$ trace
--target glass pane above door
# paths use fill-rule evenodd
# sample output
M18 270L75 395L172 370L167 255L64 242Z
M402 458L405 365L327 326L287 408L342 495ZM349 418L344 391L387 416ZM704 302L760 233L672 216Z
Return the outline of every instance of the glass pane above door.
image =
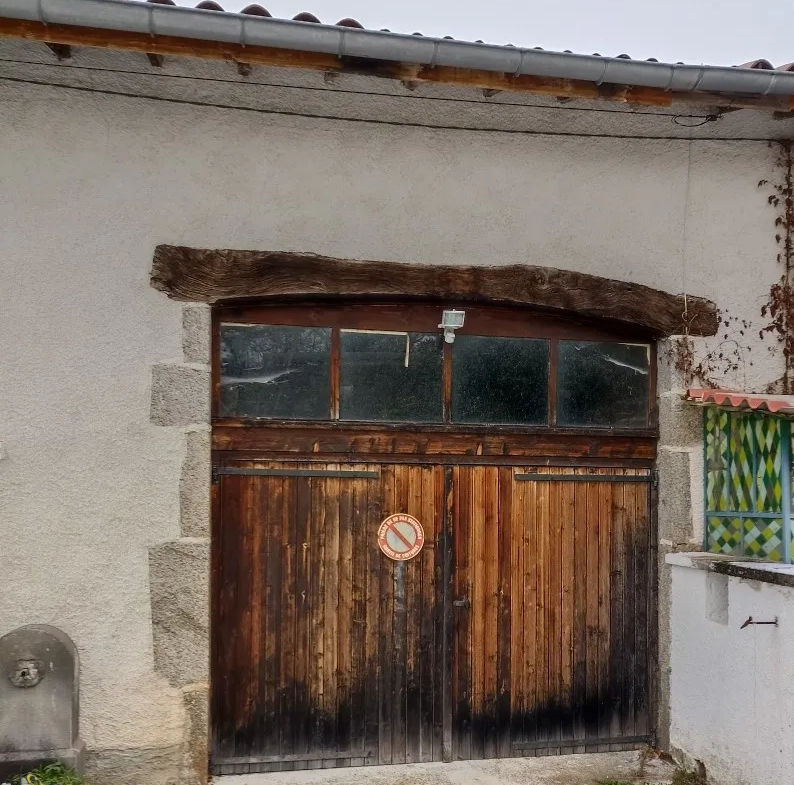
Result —
M225 417L324 420L330 418L330 382L331 328L234 324L222 324L220 328L220 415Z
M461 335L456 337L453 347L452 388L452 421L463 423L519 424L547 424L548 417L549 341L538 339Z
M602 427L644 427L648 426L650 346L642 344L634 344L570 341L559 341L558 357L557 400L557 424L565 426Z
M340 419L362 421L441 422L443 418L443 342L440 334L426 333L403 333L348 330L342 329L340 335Z

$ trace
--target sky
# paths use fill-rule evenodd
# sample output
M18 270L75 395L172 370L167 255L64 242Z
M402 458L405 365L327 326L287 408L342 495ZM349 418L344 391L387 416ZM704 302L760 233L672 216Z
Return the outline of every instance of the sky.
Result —
M638 59L654 57L661 61L734 65L765 57L777 66L794 61L794 0L771 2L760 0L547 0L533 3L510 0L402 0L398 3L373 0L218 0L225 10L238 11L253 1L265 6L274 17L289 18L302 11L308 11L330 25L345 17L353 17L370 29L388 28L394 32L411 33L417 31L433 36L450 35L457 39L530 47L609 55L627 54ZM182 5L195 5L199 0L176 0Z

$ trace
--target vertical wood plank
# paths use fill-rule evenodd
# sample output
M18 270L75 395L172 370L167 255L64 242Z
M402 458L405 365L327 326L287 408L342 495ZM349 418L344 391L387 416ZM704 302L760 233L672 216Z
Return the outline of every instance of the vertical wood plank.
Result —
M610 736L617 738L627 735L624 729L624 705L622 685L626 677L623 658L627 645L623 623L626 564L625 534L626 518L625 494L628 488L628 483L619 483L614 486L612 494L612 531L610 560L611 564L610 621L611 634L609 683L611 687L610 716Z
M405 694L405 763L418 763L421 759L421 667L420 651L422 620L421 585L421 572L422 560L425 554L421 554L405 563L406 583L406 671ZM420 466L409 466L406 473L407 487L407 500L406 511L421 522L423 518L422 495L422 476L424 469Z
M525 503L524 494L527 483L514 481L514 476L517 469L510 467L509 485L512 495L508 527L510 543L510 688L510 746L524 742L523 727L523 717L526 710L523 640L524 616L524 587L525 557L524 544L525 528L524 507ZM504 477L502 483L507 482Z
M498 611L497 628L498 634L496 688L496 725L497 729L496 756L502 758L512 757L511 732L511 705L512 683L511 663L512 659L512 608L513 542L512 537L513 509L513 471L510 466L494 470L496 486L498 496L496 508L496 524L498 531L498 584L497 589Z
M419 681L419 762L429 762L433 760L435 707L437 690L435 660L441 660L442 654L441 646L434 647L434 618L436 599L434 576L435 555L438 548L438 520L444 498L435 492L440 473L439 467L424 467L421 472L421 490L420 494L421 512L419 517L425 533L425 547L418 557L419 569L418 603L420 616L419 627L419 650L418 655L420 676Z
M651 591L650 536L649 485L644 483L635 483L636 491L635 497L637 529L633 541L635 558L637 567L635 589L636 637L635 678L635 732L639 734L647 734L650 730L649 699L649 626L648 597Z
M536 514L535 521L536 543L536 631L535 657L537 698L536 703L536 739L548 741L549 733L546 710L549 704L550 697L548 689L549 678L548 643L549 569L550 565L549 546L549 483L545 481L537 482Z
M599 482L587 482L587 565L586 569L587 595L586 613L587 635L586 683L587 687L585 710L586 735L588 740L593 740L593 744L588 744L587 751L597 751L598 723L598 628L599 619L598 600L598 567L599 541L598 537L599 505Z
M336 676L337 696L337 710L336 749L338 753L351 749L352 699L353 674L352 669L352 647L354 608L353 585L353 553L354 499L358 484L362 481L354 479L342 479L337 481L339 485L339 522L338 589L337 612L337 672ZM336 761L336 766L350 766L350 759L341 759ZM351 465L350 470L362 470L360 465Z
M351 640L350 711L351 717L350 748L353 753L361 752L365 749L366 727L366 693L371 687L368 683L366 668L366 625L367 608L366 604L367 582L367 557L366 528L374 529L375 522L368 522L368 492L370 481L361 479L354 482L352 491L351 546L351 569L352 591L351 622ZM365 761L363 756L351 757L351 765L363 765ZM372 466L362 466L362 470L372 470Z
M576 515L575 496L577 482L562 482L560 490L560 531L561 553L561 648L560 703L565 715L562 719L561 738L569 741L575 739L575 731L573 718L574 622L574 605L576 564L575 541L575 527Z
M295 544L297 493L299 478L283 478L282 483L282 498L280 556L282 564L282 579L280 589L280 601L282 605L282 623L277 633L280 639L279 690L279 722L281 734L280 748L282 755L295 755L295 740L296 736L294 702L295 635L297 626L296 611L296 548ZM282 764L281 770L294 770L294 764L289 762Z
M339 595L340 519L340 480L336 478L326 478L325 582L324 591L325 623L323 631L324 641L324 662L323 667L324 689L322 750L332 756L338 752L337 739L338 696L337 689L338 663ZM336 761L329 758L323 765L324 768L336 766ZM338 468L337 464L328 464L329 470Z
M294 543L296 563L295 596L296 612L295 657L293 687L293 704L295 735L295 754L308 754L311 734L311 705L308 699L311 670L310 657L311 614L310 581L311 564L310 531L312 491L310 478L299 478L295 485L295 539ZM295 769L306 769L306 764L295 763Z
M484 473L482 467L467 467L465 471L469 478L470 503L469 507L471 547L471 557L473 566L471 583L472 591L471 607L472 627L471 652L472 686L472 726L471 753L472 759L482 759L484 755L484 742L482 730L482 719L485 712L485 629L486 603L486 565L485 556L486 546L484 534Z
M449 762L454 759L458 737L454 725L455 697L460 689L457 679L455 644L456 629L452 603L456 586L454 548L458 548L453 537L453 520L456 507L453 486L453 467L443 466L442 477L437 484L436 491L441 510L440 529L434 562L434 576L436 584L436 600L434 626L434 649L437 654L437 664L434 670L437 703L434 719L434 758Z
M282 618L281 589L282 585L282 555L281 550L283 519L283 478L268 478L262 497L265 508L262 521L267 536L266 585L265 603L266 613L264 703L264 754L271 755L281 754L282 733L279 698L282 639L280 633ZM256 478L247 478L253 482Z
M584 740L586 736L586 726L585 709L587 701L587 538L588 524L587 507L588 497L586 482L576 482L574 488L574 561L575 565L574 582L574 620L573 715L574 739ZM575 752L585 752L585 745L575 747Z
M365 761L366 765L373 765L379 763L379 708L381 696L379 646L381 615L380 610L381 565L384 558L376 543L377 528L384 517L381 479L368 482L366 520L362 546L366 554L365 561L367 572L366 595L365 654L365 665L367 678L365 732L364 748L369 751L374 751L375 755ZM385 467L381 467L382 474Z
M311 652L312 674L309 692L313 716L309 747L310 752L316 755L323 750L325 729L323 718L323 714L326 703L325 688L325 640L326 610L325 604L326 542L328 503L326 491L327 481L323 478L315 478L311 484L311 534L310 547L312 563L310 596L311 600ZM322 761L318 759L309 763L309 769L322 768Z
M457 760L470 760L472 756L472 716L474 709L472 660L474 616L474 594L473 577L475 568L472 535L472 487L470 467L457 466L452 469L452 483L454 498L452 522L455 562L453 598L457 601L468 600L472 604L467 610L454 605L449 611L455 629L453 672L453 707L454 718L453 757Z
M500 608L499 603L499 515L498 470L494 467L477 467L482 478L483 500L480 523L483 527L484 553L484 598L483 643L484 647L483 678L483 691L481 733L483 737L483 758L493 758L497 756L498 727L497 722L497 703L499 694L497 661L498 657Z
M551 754L560 754L560 747L553 744L561 739L562 712L563 707L561 686L562 662L561 642L562 638L561 611L562 602L561 559L562 538L560 525L561 515L561 496L564 482L549 482L549 510L545 525L548 536L549 570L548 579L547 610L548 627L547 634L548 684L547 691L548 699L549 735ZM562 471L558 469L554 469L549 472L555 476Z
M623 611L624 649L623 665L624 669L623 687L624 731L627 736L634 736L636 732L635 719L635 677L636 655L636 605L635 601L637 580L635 543L636 541L638 525L636 503L637 490L640 485L636 483L627 483L624 487L626 514L624 533L625 553L625 586ZM636 472L628 470L627 474L632 475Z
M600 739L608 739L610 722L609 707L610 614L611 556L612 498L614 483L601 481L599 490L598 597L598 734ZM599 474L620 474L616 469L601 469Z
M523 548L524 554L524 609L523 640L525 692L525 714L523 722L523 737L526 742L533 742L537 740L537 714L539 701L538 690L537 643L537 611L538 551L537 528L537 496L538 482L527 482L522 486L524 493L524 502L523 506L524 518Z
M393 629L394 601L394 563L379 552L380 568L379 646L380 679L379 696L379 763L388 764L393 763L392 744L392 722L393 672L395 657ZM381 483L381 496L383 500L383 518L397 511L395 504L395 473L398 467L394 465L383 465Z
M392 701L392 763L406 763L406 734L407 726L406 707L407 685L407 645L408 639L407 600L408 566L406 562L395 562L393 569L393 629L392 650L393 664ZM394 490L394 508L396 512L408 513L409 497L409 480L411 468L408 464L396 467Z

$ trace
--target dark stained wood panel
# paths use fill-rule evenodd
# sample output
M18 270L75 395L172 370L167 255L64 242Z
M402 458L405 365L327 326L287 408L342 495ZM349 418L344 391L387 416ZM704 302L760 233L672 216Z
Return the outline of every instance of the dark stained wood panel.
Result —
M692 335L715 335L719 322L716 305L705 298L675 295L632 282L614 280L575 271L530 265L484 266L451 266L370 261L354 261L286 251L252 251L225 249L198 249L180 246L160 245L155 249L150 284L174 299L215 303L241 299L304 298L308 297L428 299L534 307L637 326L661 337L685 332Z
M442 624L439 542L442 534L444 469L431 466L313 463L303 467L334 476L222 474L216 490L218 513L214 533L213 591L214 595L212 673L213 769L220 774L239 770L280 771L307 768L441 760L443 668L439 667ZM375 540L381 519L394 512L408 512L424 524L426 547L410 563L393 562L382 555ZM251 461L234 463L236 468L290 470L291 464ZM375 478L361 477L355 472L374 472Z
M303 456L309 459L324 455L343 460L379 459L379 455L405 459L413 463L424 462L439 463L443 457L454 463L477 462L493 464L503 460L508 466L516 458L534 459L542 464L551 459L566 462L615 460L644 461L649 467L656 454L656 440L652 431L642 435L637 434L555 432L551 431L518 433L501 431L494 427L468 432L417 427L397 429L373 426L307 426L278 424L249 426L225 423L213 425L212 443L215 450L227 452L261 452L282 457Z
M651 737L650 684L652 590L649 573L651 566L650 476L642 469L549 468L532 471L551 478L516 481L514 475L525 469L488 466L460 466L452 468L453 506L451 526L454 558L453 597L470 602L470 607L454 606L454 639L451 676L453 759L508 757L526 754L608 750ZM576 481L554 481L561 475L576 475ZM638 477L647 481L621 482L621 476Z
M651 489L649 469L629 467L561 467L340 462L271 462L239 459L226 454L224 467L278 470L281 474L222 474L214 487L212 699L214 772L223 773L506 757L629 748L652 736L651 665L655 650ZM407 512L423 522L427 545L418 557L404 564L383 557L375 542L378 523L391 512Z

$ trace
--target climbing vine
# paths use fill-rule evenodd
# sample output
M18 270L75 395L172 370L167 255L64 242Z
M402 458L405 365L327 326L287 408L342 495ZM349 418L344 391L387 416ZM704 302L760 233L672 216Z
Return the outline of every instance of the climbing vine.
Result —
M779 381L770 385L769 392L794 393L794 150L792 141L784 140L769 143L778 150L776 163L781 175L778 181L760 180L757 187L771 190L766 199L776 212L774 221L775 241L778 245L777 262L783 268L779 280L771 287L768 299L761 308L761 316L769 321L759 331L760 338L772 337L775 341L768 349L773 352L781 347L784 360L784 374ZM743 338L751 326L749 321L721 312L719 342L700 358L687 328L686 314L683 314L683 334L672 341L669 361L683 376L687 384L697 383L707 387L716 387L726 374L740 371L747 365L753 366L747 355L752 351Z
M686 330L686 323L684 319L685 333L673 339L669 352L669 360L674 367L683 377L687 385L698 384L704 387L719 387L717 379L731 373L740 371L754 364L747 358L752 348L744 344L744 337L751 324L746 320L742 320L723 311L720 315L720 335L719 342L699 358L696 353L694 341Z
M792 274L794 270L794 180L792 150L792 141L784 140L770 144L778 146L778 164L783 174L779 182L759 181L759 188L769 187L772 192L767 196L768 203L776 209L775 226L775 240L779 247L777 260L783 269L780 279L771 287L769 298L762 308L762 316L769 319L769 323L761 329L760 336L771 335L782 349L784 361L784 373L780 383L782 393L790 394L794 385L794 301L794 291L792 287Z

